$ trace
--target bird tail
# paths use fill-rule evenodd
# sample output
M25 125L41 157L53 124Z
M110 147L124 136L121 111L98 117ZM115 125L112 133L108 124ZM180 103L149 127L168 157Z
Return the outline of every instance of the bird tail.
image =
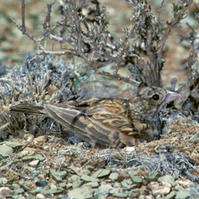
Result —
M43 106L36 105L25 103L16 105L10 107L10 111L17 112L22 112L28 114L46 114L46 112Z
M47 104L43 106L48 115L56 121L64 126L64 127L72 129L70 128L72 128L76 130L75 133L81 137L84 140L88 142L90 141L90 136L85 130L87 126L88 122L88 120L87 118L82 111L73 108L69 106L67 107L61 107L48 104Z

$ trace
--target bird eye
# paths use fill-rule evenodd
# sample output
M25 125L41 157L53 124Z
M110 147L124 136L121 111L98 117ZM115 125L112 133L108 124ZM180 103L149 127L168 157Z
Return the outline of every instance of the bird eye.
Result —
M151 97L155 100L159 100L159 95L157 94L155 94Z

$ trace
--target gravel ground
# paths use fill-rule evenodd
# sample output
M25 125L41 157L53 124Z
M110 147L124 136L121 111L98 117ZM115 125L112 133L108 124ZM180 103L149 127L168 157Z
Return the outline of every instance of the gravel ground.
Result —
M168 120L164 130L167 134L160 140L153 141L149 143L144 143L134 147L126 147L120 150L110 148L106 149L94 148L90 147L87 143L79 142L74 145L71 144L59 134L55 136L55 132L40 132L36 134L23 130L19 130L16 137L14 134L7 139L3 139L3 130L7 128L1 124L0 131L1 135L0 150L0 198L11 198L21 199L30 198L42 199L47 198L74 199L105 198L110 199L114 198L165 199L178 199L199 198L199 188L198 184L199 180L199 159L198 155L199 149L198 139L199 135L199 126L198 122L180 114L176 113ZM35 52L33 43L20 32L11 21L10 17L20 23L20 4L15 1L9 0L2 0L0 11L0 24L1 28L0 33L1 37L0 42L0 77L4 75L9 66L14 67L22 65L27 53L31 53ZM173 77L177 77L178 83L187 82L184 70L184 63L188 55L188 51L179 44L178 31L171 32L167 45L169 50L165 54L166 61L163 76L164 85L168 85ZM110 20L110 30L118 37L122 37L122 30L129 22L129 18L131 15L131 10L124 1L119 1L103 0L102 3L107 6L107 10ZM40 27L44 14L43 9L46 7L44 1L27 1L27 28L36 35L40 35ZM163 10L160 16L164 19L169 18L169 12ZM7 108L2 106L0 108L1 112ZM154 9L157 5L155 0ZM188 19L194 23L193 19ZM25 120L22 115L21 120Z

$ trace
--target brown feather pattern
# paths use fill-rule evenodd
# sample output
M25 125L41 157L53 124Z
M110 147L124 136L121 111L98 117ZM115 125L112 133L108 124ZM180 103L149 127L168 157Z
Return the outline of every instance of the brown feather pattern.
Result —
M158 125L158 111L167 103L176 99L179 95L170 92L162 88L141 86L137 90L134 97L128 100L126 99L92 99L81 102L72 101L67 103L66 106L45 104L44 106L39 106L27 104L20 104L15 106L11 106L10 109L12 111L47 114L65 127L74 129L74 133L78 134L83 139L89 142L101 145L102 146L112 146L114 147L122 145L134 145L144 140L152 140L159 131Z

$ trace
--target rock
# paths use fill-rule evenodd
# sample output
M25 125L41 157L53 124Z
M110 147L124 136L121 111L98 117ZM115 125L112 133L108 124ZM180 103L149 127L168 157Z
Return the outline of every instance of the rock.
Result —
M190 194L188 190L186 190L182 189L184 190L179 190L176 195L176 199L189 199L187 198L191 195Z
M119 175L118 173L112 173L109 175L109 179L112 181L116 181L118 179Z
M34 135L32 134L28 134L26 138L27 143L28 142L32 142L34 139Z
M178 180L178 184L184 187L187 187L192 185L190 184L194 183L187 179L181 179L183 180Z
M117 192L119 191L114 189L114 191L112 191L112 196L119 198L127 198L128 196L128 194L127 193Z
M28 165L32 167L37 167L40 161L38 160L34 160L30 162L29 163Z
M44 195L40 193L37 194L35 199L45 199L46 198L45 195Z
M163 196L164 196L168 194L169 193L171 189L171 185L169 183L162 185L158 185L160 184L156 182L152 182L149 184L150 190L151 188L152 194L155 196L160 196L158 195Z
M24 193L24 189L20 188L14 190L14 194L18 194L16 195L23 194Z
M95 177L100 178L108 176L111 172L111 170L107 169L99 169L99 170L95 172L92 176Z
M100 181L96 178L90 176L84 175L82 175L81 178L83 181L90 182L97 182Z
M128 147L130 146L126 147L125 148L126 153L131 154L134 152L135 152L135 147L134 146L132 147Z
M77 188L80 187L81 183L82 185L82 181L81 178L77 175L72 175L70 178L71 183L72 181L72 186L73 188Z
M152 171L154 172L150 172L148 176L146 178L150 181L155 181L159 176L159 172L157 171Z
M99 183L97 182L90 182L83 185L86 186L90 187L95 188L99 186Z
M59 171L51 170L51 174L54 179L59 182L60 182L66 177L67 173L66 171Z
M35 184L39 187L43 187L47 186L48 182L47 184L47 181L43 180L41 181L37 181Z
M175 185L175 180L173 176L169 175L164 175L166 176L162 176L158 178L158 181L163 183L166 182L173 186Z
M102 184L98 189L96 193L99 198L107 198L107 197L111 192L112 194L113 188L111 184L110 184Z
M129 172L129 176L130 176L133 183L137 184L141 184L143 181L144 180L140 177L135 175L135 171L131 171L133 172Z
M138 185L133 184L132 180L128 179L124 179L121 183L122 186L124 190L129 190L137 186Z
M6 187L0 187L0 196L4 198L6 198L13 195L13 192L10 188Z
M11 147L4 145L0 145L0 156L5 157L7 157L13 154L13 150L12 147Z
M6 144L5 145L13 148L14 150L19 149L23 147L24 147L25 143L18 142L14 141L16 142L8 141L4 143Z
M165 197L163 198L166 199L174 199L176 195L176 191L173 191L170 193Z
M23 159L23 161L36 160L43 161L45 158L41 155L36 155L32 156L25 156Z
M0 186L5 185L8 181L5 177L1 177L0 180Z
M93 197L93 192L95 192L91 189L85 186L84 186L80 188L76 188L68 192L68 198L73 199L92 199Z
M38 137L33 140L33 144L38 145L39 145L43 144L47 142L47 137L45 136L40 136Z

